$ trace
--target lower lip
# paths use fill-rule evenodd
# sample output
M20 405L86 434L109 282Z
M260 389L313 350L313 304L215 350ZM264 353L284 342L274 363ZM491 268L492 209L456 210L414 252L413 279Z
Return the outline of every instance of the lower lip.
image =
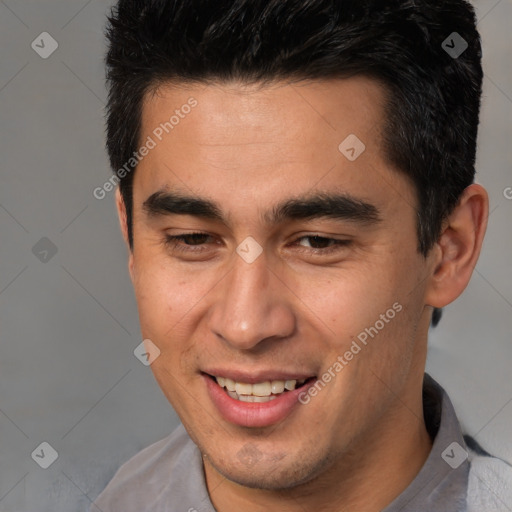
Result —
M205 379L208 392L210 397L225 420L236 425L247 427L266 427L277 423L285 419L299 403L298 399L300 394L307 391L310 386L314 384L314 380L292 391L283 392L274 399L267 402L260 403L239 401L230 397L225 390L218 385L213 379L203 373L202 377Z

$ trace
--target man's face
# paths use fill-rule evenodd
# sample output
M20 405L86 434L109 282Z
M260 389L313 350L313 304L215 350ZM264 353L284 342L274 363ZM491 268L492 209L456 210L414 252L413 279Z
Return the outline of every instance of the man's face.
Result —
M415 196L412 184L386 162L382 148L384 91L369 79L355 78L305 84L246 87L237 84L163 88L146 100L143 111L141 145L151 137L156 144L138 166L134 178L134 245L130 263L143 335L161 350L151 367L158 382L211 467L235 482L251 487L286 488L308 480L342 459L356 461L391 429L399 429L404 417L418 422L406 405L414 403L423 374L428 317L424 297L432 262L417 252ZM235 396L222 389L213 377L230 378L238 383ZM296 391L282 391L284 381L308 380ZM208 205L172 200L179 196L212 203ZM271 397L236 399L251 392L267 396ZM172 130L160 127L174 115ZM323 200L307 206L316 196Z

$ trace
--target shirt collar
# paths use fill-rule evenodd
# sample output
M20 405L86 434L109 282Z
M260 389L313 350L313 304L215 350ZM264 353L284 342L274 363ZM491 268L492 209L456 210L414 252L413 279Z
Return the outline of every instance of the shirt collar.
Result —
M402 511L429 512L433 510L437 512L464 512L466 508L466 498L469 470L468 452L459 423L452 404L444 389L433 379L425 373L423 388L424 414L427 430L433 438L433 445L430 453L422 468L411 484L387 507L381 512L398 512Z

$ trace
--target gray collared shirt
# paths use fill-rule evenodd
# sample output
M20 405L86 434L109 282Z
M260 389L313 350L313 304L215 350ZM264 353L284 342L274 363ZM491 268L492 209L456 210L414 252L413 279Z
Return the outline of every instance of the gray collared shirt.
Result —
M381 512L512 512L512 468L509 464L482 451L474 441L466 443L453 407L446 393L431 377L426 374L424 384L424 412L427 428L434 440L430 455L412 483L390 504ZM141 451L122 466L91 507L90 512L185 512L215 512L207 491L200 452L181 424L171 435Z

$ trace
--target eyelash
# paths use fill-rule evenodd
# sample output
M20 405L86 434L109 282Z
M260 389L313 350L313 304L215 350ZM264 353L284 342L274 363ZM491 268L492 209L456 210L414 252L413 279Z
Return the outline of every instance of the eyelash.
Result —
M180 244L179 241L184 242L187 238L202 237L212 237L209 234L200 232L193 232L174 236L166 235L164 241L165 245L173 250L175 250L186 253L197 253L204 252L205 249L201 248L202 244L195 245ZM335 243L335 245L323 249L302 247L301 253L304 250L315 255L330 255L350 245L351 241L349 240L341 240L315 235L305 235L298 238L295 242L305 239L315 239ZM194 247L201 247L196 250Z

